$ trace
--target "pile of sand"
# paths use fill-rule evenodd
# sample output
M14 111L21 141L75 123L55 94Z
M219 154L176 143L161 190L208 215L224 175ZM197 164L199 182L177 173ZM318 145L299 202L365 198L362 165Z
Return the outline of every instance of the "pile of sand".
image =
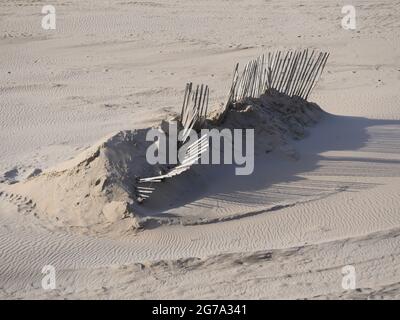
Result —
M147 177L162 174L167 170L166 166L149 165L146 160L146 151L152 142L147 142L145 138L148 128L134 131L121 131L104 139L73 159L56 167L47 170L24 181L9 186L8 194L28 199L35 209L33 214L54 226L67 227L78 227L98 231L113 229L124 230L134 230L141 227L140 220L147 218L140 214L140 206L147 205L138 203L135 189L138 177ZM214 113L207 122L207 126L221 129L248 128L255 128L255 153L268 152L278 147L286 149L289 156L294 156L292 149L287 147L291 138L299 139L305 136L307 127L317 122L323 112L317 105L298 98L290 98L277 92L263 95L258 99L249 99L232 105L223 113Z
M134 194L135 181L137 177L158 174L163 171L161 167L148 165L145 156L145 152L150 143L145 141L146 129L131 131L122 131L105 138L100 141L93 146L76 157L58 166L47 170L41 174L11 186L9 194L20 195L28 198L35 206L35 211L39 218L46 220L58 226L102 228L113 224L127 229L139 227L137 217L133 214Z
M321 117L323 113L322 109L316 104L297 97L292 98L286 95L275 91L271 91L258 98L248 98L241 102L235 103L228 107L226 111L222 114L216 113L212 118L211 122L221 128L228 128L233 129L238 128L255 130L255 153L265 152L269 152L278 147L288 155L296 157L299 155L292 154L294 151L290 144L291 138L296 140L304 138L307 134L306 128L317 123Z

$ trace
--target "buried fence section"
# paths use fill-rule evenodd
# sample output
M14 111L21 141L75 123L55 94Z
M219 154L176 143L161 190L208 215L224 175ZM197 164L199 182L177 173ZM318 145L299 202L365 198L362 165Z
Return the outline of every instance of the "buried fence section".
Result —
M204 125L206 118L208 109L209 97L209 87L203 84L197 85L195 91L192 83L187 83L185 89L183 102L180 117L180 122L183 132L181 139L182 146L186 141L192 129L200 130ZM191 144L187 148L181 163L177 165L164 174L156 176L137 179L137 185L135 188L135 192L137 197L137 201L141 203L149 198L154 191L153 183L161 182L166 179L171 178L184 172L190 169L193 164L197 163L203 153L206 152L209 146L207 136L203 136Z
M225 108L219 118L219 124L223 121L227 112L232 104L248 98L258 98L263 94L269 91L275 91L291 97L295 96L307 100L322 74L330 53L316 50L305 49L303 50L291 50L283 51L279 50L262 55L248 62L240 73L238 62L235 66L232 81ZM203 127L207 116L209 97L209 89L207 85L197 85L195 90L191 82L186 84L180 118L180 123L183 130L181 145L185 143L192 129L199 130ZM160 182L189 170L192 165L197 163L202 153L208 149L208 139L203 136L189 146L182 162L171 169L167 173L157 176L137 179L136 193L141 202L149 197L155 189L152 185L153 182Z
M201 128L203 125L207 115L209 99L209 89L207 85L197 85L194 92L192 83L187 83L185 90L184 99L181 111L181 116L180 121L184 131L182 142L184 143L189 134L191 129L195 127Z
M239 72L239 64L236 64L231 86L228 96L227 106L228 104L240 101L246 98L257 98L262 94L269 90L274 90L291 97L296 96L306 100L318 81L323 71L329 56L328 52L319 52L316 50L300 50L277 51L264 54L257 58L248 62L244 67L242 72Z

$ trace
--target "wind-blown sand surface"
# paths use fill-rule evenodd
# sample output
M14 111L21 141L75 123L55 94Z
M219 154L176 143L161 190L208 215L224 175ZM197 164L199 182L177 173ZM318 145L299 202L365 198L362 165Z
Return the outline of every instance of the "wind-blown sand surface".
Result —
M317 48L332 52L324 74L309 100L317 103L327 113L309 132L305 139L291 142L292 149L278 148L256 163L256 175L239 178L228 174L226 166L215 170L213 185L206 178L195 193L184 183L171 202L162 206L149 203L142 209L146 215L159 218L181 217L197 223L151 225L138 232L93 234L72 228L52 229L34 217L32 203L23 197L2 193L0 197L0 298L355 298L399 298L400 277L399 256L400 222L400 1L353 1L357 11L357 30L343 30L340 23L342 2L324 1L163 1L157 2L53 1L57 14L57 30L46 31L41 28L41 1L24 1L0 3L1 56L0 65L0 192L16 186L28 176L73 158L112 132L154 126L180 109L186 81L207 83L211 87L210 98L215 110L226 99L235 63L247 61L266 51L281 48ZM41 288L42 268L45 264L56 267L57 290L46 291ZM343 290L342 285L342 266L355 266L357 290Z

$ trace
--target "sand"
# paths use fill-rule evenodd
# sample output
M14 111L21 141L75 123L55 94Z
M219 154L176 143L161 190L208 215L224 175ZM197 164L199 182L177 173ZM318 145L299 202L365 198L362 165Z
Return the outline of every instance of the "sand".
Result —
M398 256L400 225L400 143L399 83L400 79L399 6L398 1L355 1L358 17L356 31L341 29L341 4L323 1L296 2L292 1L204 2L191 1L165 2L54 1L58 16L56 31L44 31L40 26L42 2L22 1L0 4L2 37L0 43L3 58L0 62L0 181L0 298L22 298L239 298L346 298L399 298L400 274ZM243 63L268 50L306 47L323 49L332 52L324 73L309 100L318 104L326 113L301 141L291 140L283 147L275 147L256 162L256 174L238 179L229 167L211 168L213 174L205 175L195 170L162 187L159 193L165 201L150 202L137 214L149 221L144 227L134 231L137 220L133 219L113 233L102 227L98 230L82 230L81 226L98 222L95 206L102 206L110 199L85 203L87 207L75 211L74 220L54 228L33 215L37 208L28 196L46 199L53 197L47 212L71 218L69 201L86 199L80 189L96 185L96 180L77 179L75 193L63 198L66 176L49 184L43 177L53 170L63 171L75 168L82 156L104 147L103 142L121 132L132 132L154 126L179 111L186 81L210 85L210 104L215 111L226 98L235 62ZM57 289L45 291L41 288L42 268L45 264L56 267ZM357 291L342 288L342 268L347 265L355 266ZM125 212L118 203L101 219L111 225ZM28 181L38 181L26 195L10 194L8 190L22 185ZM116 187L114 201L128 201L126 193ZM199 188L195 193L190 188L190 179L195 177ZM93 179L104 165L101 161L93 169Z

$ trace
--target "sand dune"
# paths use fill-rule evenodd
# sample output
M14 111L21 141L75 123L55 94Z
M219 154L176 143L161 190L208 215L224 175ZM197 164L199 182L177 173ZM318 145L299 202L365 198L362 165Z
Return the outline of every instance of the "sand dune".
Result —
M355 31L341 29L341 4L317 0L296 4L292 1L205 2L191 1L129 2L89 1L52 1L58 13L57 30L45 31L40 26L42 2L23 1L0 3L1 56L0 69L0 297L4 299L23 298L230 298L399 299L399 288L400 156L399 67L400 47L398 34L400 13L398 1L355 1L358 25ZM266 51L280 48L319 48L331 53L325 72L309 100L318 104L326 113L301 141L290 139L256 159L254 176L237 178L230 167L213 168L205 175L200 167L162 186L158 195L166 195L163 201L149 202L137 214L147 222L139 232L90 232L81 226L98 221L98 213L108 200L99 195L86 203L79 188L95 190L97 169L106 173L104 156L89 173L92 177L63 175L58 179L47 179L48 172L72 172L94 150L105 150L104 143L118 132L136 132L154 126L179 111L185 83L189 80L210 85L210 103L215 111L225 102L235 62L243 63ZM68 219L72 210L76 213L68 228L58 228L34 216L39 210ZM42 266L51 264L57 269L57 290L44 291L41 286ZM354 265L357 276L357 290L344 290L341 284L344 265ZM115 201L129 201L127 194L115 184ZM190 179L197 179L198 191L188 192ZM129 229L138 222L134 219L125 228ZM82 208L69 206L82 201Z
M140 178L155 176L168 171L167 165L150 165L146 160L146 152L152 143L145 138L151 127L132 131L121 131L103 139L72 159L41 172L34 174L22 181L13 183L1 192L7 200L19 202L19 211L23 214L30 214L47 224L48 227L71 228L82 231L103 232L117 231L122 232L135 232L140 228L147 228L156 224L201 224L234 219L254 214L248 209L265 211L271 201L267 196L254 206L240 198L235 202L240 205L226 203L221 206L211 202L206 213L199 210L190 216L187 211L180 214L173 213L168 209L173 208L184 207L184 203L193 202L198 197L212 199L222 192L226 194L234 191L226 187L226 181L233 180L230 184L239 190L251 191L258 185L266 189L264 175L255 182L253 175L244 179L236 177L234 165L210 165L198 166L188 174L184 174L178 179L169 180L160 184L144 205L137 191ZM299 98L294 98L275 92L268 92L259 98L233 104L227 112L218 111L209 119L205 119L208 129L229 130L255 128L255 155L258 166L256 175L268 169L261 165L266 159L264 155L277 149L289 158L297 160L297 153L289 141L303 138L308 134L307 127L316 125L323 116L323 112L319 106ZM291 205L288 200L278 199L275 206L270 205L270 210ZM214 187L220 188L219 193ZM164 126L160 124L159 131ZM222 180L223 185L217 183ZM209 148L215 149L216 145Z

